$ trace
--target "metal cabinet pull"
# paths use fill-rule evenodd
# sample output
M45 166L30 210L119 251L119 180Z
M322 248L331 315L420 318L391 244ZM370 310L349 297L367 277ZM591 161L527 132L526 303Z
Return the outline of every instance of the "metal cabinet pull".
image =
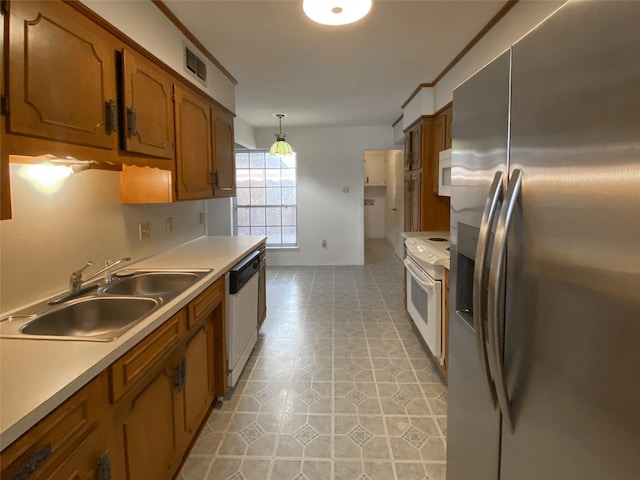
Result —
M112 99L105 102L106 120L106 125L107 133L110 134L118 131L118 117L117 106L116 101Z
M186 359L183 355L180 360L176 368L174 380L174 386L178 392L182 390L186 382Z
M513 431L513 419L505 379L503 359L503 350L500 335L500 327L504 324L505 308L504 290L505 286L504 269L505 271L507 241L514 210L520 195L522 180L522 170L516 168L512 174L498 220L492 254L489 276L488 309L488 315L490 342L493 346L493 355L495 371L494 381L499 405L510 431Z
M41 449L35 453L23 464L21 468L12 475L8 480L25 480L33 473L39 469L42 465L52 454L52 447L50 442Z
M127 108L127 133L128 137L133 137L137 135L137 111L134 105L130 108Z
M111 480L112 478L111 464L110 455L107 450L102 456L98 462L98 480Z
M489 237L495 216L499 209L499 204L503 197L503 172L496 172L485 203L482 216L476 252L473 280L473 321L479 353L489 391L494 409L496 405L496 395L495 386L491 374L486 344L486 333L482 315L484 310L484 294L487 278L486 271L487 257L489 245Z

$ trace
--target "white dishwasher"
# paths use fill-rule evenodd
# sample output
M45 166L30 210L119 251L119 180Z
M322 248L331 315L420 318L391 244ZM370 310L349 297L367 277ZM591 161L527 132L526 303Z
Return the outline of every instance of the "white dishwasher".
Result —
M257 340L258 310L258 290L259 276L260 252L254 251L229 270L228 277L227 327L228 386L234 388L255 345Z

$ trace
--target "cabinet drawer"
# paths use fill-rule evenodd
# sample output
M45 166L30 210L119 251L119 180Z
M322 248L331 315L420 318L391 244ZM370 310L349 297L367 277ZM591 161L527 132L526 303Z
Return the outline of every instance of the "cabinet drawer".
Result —
M190 328L206 315L218 304L222 301L225 292L224 277L222 277L209 287L189 304L188 327Z
M107 398L106 375L102 374L92 381L55 410L3 451L0 457L1 469L0 478L10 480L14 478L42 478L45 472L50 470L58 465L90 435L97 426L97 419Z
M120 358L110 368L111 376L111 399L113 403L120 398L130 386L145 376L151 367L165 357L181 339L185 330L186 312L184 308L147 337L135 347Z

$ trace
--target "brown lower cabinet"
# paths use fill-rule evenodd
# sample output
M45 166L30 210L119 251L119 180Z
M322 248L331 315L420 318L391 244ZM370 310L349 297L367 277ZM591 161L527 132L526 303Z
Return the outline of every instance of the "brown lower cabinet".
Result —
M170 479L175 476L213 405L217 396L222 396L226 387L226 361L224 313L224 278L217 281L189 304L124 355L83 388L0 453L0 479L130 479Z

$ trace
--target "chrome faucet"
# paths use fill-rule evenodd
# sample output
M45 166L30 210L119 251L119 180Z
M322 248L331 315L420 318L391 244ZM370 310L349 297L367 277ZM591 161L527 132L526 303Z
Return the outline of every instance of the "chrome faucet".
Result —
M131 260L131 257L125 257L115 260L109 259L105 261L105 267L92 275L85 280L80 279L80 288L84 284L89 282L97 278L104 273L104 283L110 283L113 279L111 271L114 267L121 263ZM80 277L82 272L84 268L80 270ZM71 275L73 276L76 272ZM90 263L92 264L92 262L87 262Z
M88 291L97 287L98 283L86 286L85 285L94 280L104 273L104 283L112 282L113 278L111 271L115 266L123 262L131 260L131 257L124 257L117 260L109 259L105 261L105 267L92 275L86 279L81 278L83 273L88 267L95 265L95 262L89 261L81 268L72 272L69 279L69 291L59 296L48 301L50 305L58 304L66 301L81 295Z
M82 272L89 267L94 265L94 262L88 261L85 266L71 273L69 281L69 288L71 292L76 292L80 290L82 286L83 281L82 276Z

